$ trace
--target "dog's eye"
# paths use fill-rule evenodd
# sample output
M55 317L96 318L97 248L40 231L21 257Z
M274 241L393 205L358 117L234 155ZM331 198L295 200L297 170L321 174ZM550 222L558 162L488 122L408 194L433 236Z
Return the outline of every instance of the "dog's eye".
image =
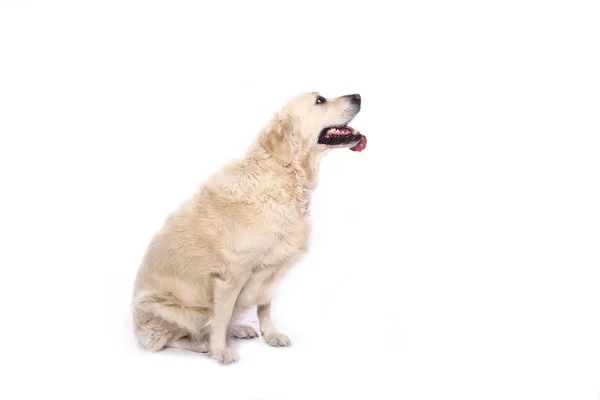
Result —
M322 104L326 102L326 99L324 97L320 96L318 96L316 100L316 104Z

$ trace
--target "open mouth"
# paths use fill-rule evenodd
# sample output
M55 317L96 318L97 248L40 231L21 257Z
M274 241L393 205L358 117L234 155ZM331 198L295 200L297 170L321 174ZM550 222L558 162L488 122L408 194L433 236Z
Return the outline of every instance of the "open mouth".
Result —
M323 129L320 134L318 139L318 143L330 146L342 146L351 145L350 150L361 152L366 148L367 142L366 136L362 135L360 132L349 126L338 126L336 127L331 127Z

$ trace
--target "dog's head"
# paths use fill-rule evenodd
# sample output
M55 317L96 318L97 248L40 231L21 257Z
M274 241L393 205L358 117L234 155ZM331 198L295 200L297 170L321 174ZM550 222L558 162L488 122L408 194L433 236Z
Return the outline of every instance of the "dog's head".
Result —
M311 150L324 150L332 148L349 148L354 151L362 151L366 146L366 137L347 125L359 113L361 106L361 97L357 94L347 95L327 100L318 93L305 93L292 98L273 119L262 137L262 142L265 149L285 165L290 164L296 154L305 154Z

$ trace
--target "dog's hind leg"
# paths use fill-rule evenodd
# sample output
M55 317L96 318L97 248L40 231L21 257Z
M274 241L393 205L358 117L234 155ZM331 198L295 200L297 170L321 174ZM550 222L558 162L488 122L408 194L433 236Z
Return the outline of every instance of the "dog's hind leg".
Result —
M259 336L257 331L252 327L248 325L233 325L228 328L227 332L227 336L232 337L238 339L250 339L255 338Z
M182 335L181 329L174 324L168 322L159 317L146 314L138 314L136 317L136 336L140 344L147 349L151 351L158 351L164 348L170 342Z
M144 347L152 351L157 351L173 343L187 336L201 336L207 322L207 309L199 307L187 307L181 303L173 296L169 294L143 293L135 297L133 304L134 329L139 342ZM174 346L185 346L186 340L179 342Z
M201 353L207 353L209 349L209 345L208 338L204 336L195 336L193 337L189 336L185 336L178 339L172 341L167 344L167 347L188 350Z

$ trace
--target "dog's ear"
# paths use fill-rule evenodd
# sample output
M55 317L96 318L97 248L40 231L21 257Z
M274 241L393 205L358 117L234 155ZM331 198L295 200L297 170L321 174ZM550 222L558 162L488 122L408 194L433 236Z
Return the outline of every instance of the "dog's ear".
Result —
M293 159L292 134L293 136L294 122L289 118L281 118L280 116L276 115L266 129L262 136L262 145L270 154L281 162L285 166L289 165Z

